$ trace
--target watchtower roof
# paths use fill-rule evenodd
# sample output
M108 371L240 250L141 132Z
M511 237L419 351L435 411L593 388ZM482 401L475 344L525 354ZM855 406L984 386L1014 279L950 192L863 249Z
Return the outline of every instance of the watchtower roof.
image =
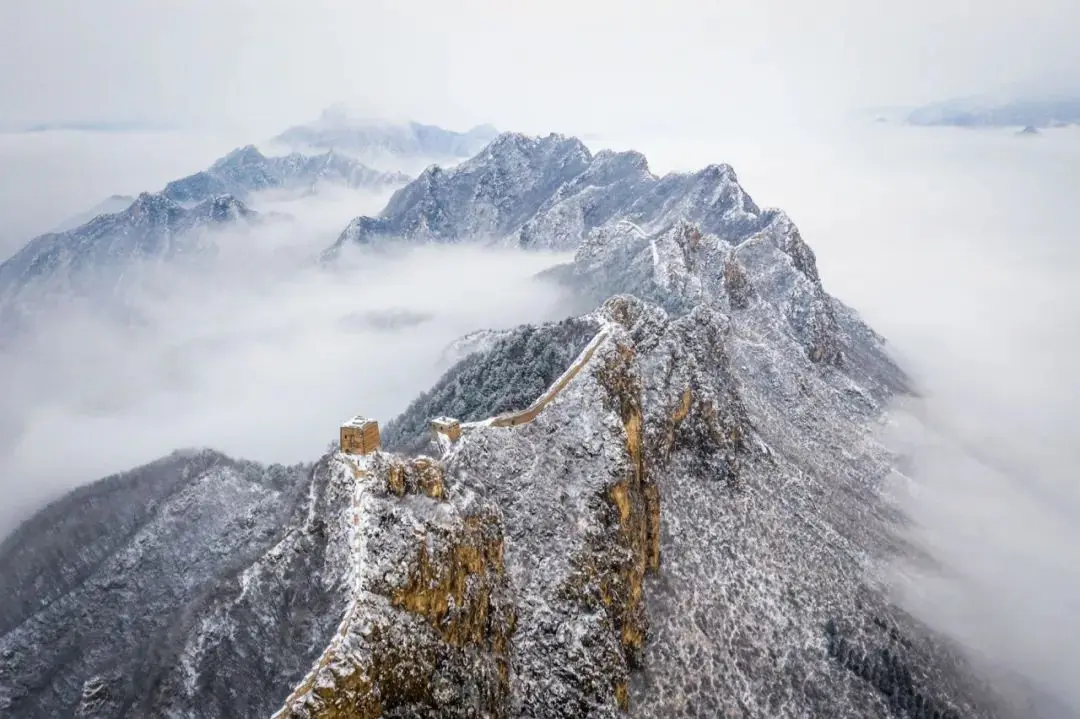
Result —
M360 415L357 415L346 421L341 424L341 427L363 428L377 421Z

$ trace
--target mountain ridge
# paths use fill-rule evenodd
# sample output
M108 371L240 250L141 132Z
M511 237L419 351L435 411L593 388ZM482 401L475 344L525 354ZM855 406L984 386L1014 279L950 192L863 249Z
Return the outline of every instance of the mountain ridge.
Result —
M650 226L669 224L681 217L701 223L707 231L733 237L743 236L761 226L761 211L741 187L730 165L714 164L693 173L670 173L660 178L652 174L645 157L636 151L591 153L581 140L554 133L544 137L531 137L518 133L503 133L474 157L449 169L433 166L396 193L377 217L356 217L322 256L323 262L332 262L346 246L375 244L386 241L431 242L483 241L532 249L574 250L592 230L619 218Z
M114 286L124 280L124 273L134 268L133 262L165 263L184 255L191 256L212 253L215 247L205 239L205 229L256 223L273 216L250 210L244 202L255 193L268 190L288 190L315 193L323 182L346 187L380 190L407 182L405 174L373 170L353 159L330 151L313 157L295 154L268 158L252 144L236 149L214 162L209 169L169 182L160 193L143 192L127 203L124 196L115 196L105 203L124 208L95 216L76 227L35 237L0 265L0 324L27 324L22 315L34 315L41 304L66 299L104 299L96 295L103 291L106 299L120 291ZM43 300L42 293L53 297Z

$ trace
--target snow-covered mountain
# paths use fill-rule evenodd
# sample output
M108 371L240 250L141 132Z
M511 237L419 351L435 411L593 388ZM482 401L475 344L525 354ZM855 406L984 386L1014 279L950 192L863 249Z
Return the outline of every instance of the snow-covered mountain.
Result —
M117 477L85 487L31 520L0 548L4 595L16 598L0 629L0 710L19 716L355 717L809 717L919 719L1033 716L1012 703L1019 684L989 686L955 647L891 604L875 577L881 562L901 551L879 489L898 461L876 438L889 399L911 390L882 339L822 287L813 253L784 213L756 208L724 166L658 180L630 153L593 156L569 138L519 139L507 135L483 153L484 161L422 200L448 234L413 235L443 241L454 226L520 232L566 186L565 202L586 192L603 209L570 264L548 274L592 309L562 322L473 335L456 349L468 354L383 430L381 449L364 455L330 451L306 471L269 470L206 454L168 458L164 477L137 493L120 492ZM610 162L623 169L604 185L571 181ZM439 415L461 420L461 434L430 434L429 421ZM589 187L621 187L627 202L601 203L606 195ZM411 208L409 185L394 201Z
M457 132L415 122L396 122L351 116L348 111L338 105L327 109L314 121L288 128L271 142L302 152L334 150L374 161L381 159L420 159L425 160L469 157L477 152L497 135L497 130L489 125L478 126L466 132Z
M179 640L197 627L195 610L242 588L245 568L289 535L291 525L307 508L309 467L267 467L231 460L213 451L179 452L133 471L110 477L75 491L43 510L0 545L0 577L4 600L0 607L0 714L5 716L56 717L160 716L157 692L165 669L178 660ZM273 691L307 669L314 643L327 640L333 627L306 636L302 619L282 607L280 633L289 657L281 656L283 673L265 676L261 661L251 662L247 692L262 681L264 690ZM308 565L295 576L301 604L315 599L322 549L313 545L304 553L289 553L283 562ZM328 612L341 611L330 598L322 607ZM40 643L31 657L19 648ZM239 673L221 680L239 683ZM253 716L242 710L233 716Z
M251 145L230 152L206 170L171 182L159 193L144 193L135 198L115 196L100 205L89 220L76 227L36 237L0 266L0 333L8 330L19 314L34 313L42 303L91 298L111 299L123 294L124 287L139 283L140 274L131 272L137 263L164 264L180 257L211 254L217 249L205 230L252 223L260 216L243 203L257 191L276 190L313 194L326 185L378 191L404 184L410 178L400 173L375 171L342 154L329 152L314 157L297 154L269 158Z
M38 236L0 266L0 329L9 330L23 318L55 303L61 304L79 298L100 298L103 302L121 296L127 283L136 282L137 278L123 276L139 263L165 263L214 251L215 247L206 232L217 228L257 222L260 216L231 195L218 195L186 207L161 194L143 193L126 209L118 213L101 215L74 230Z
M648 228L665 226L680 218L700 223L703 229L726 238L744 237L765 225L760 210L742 189L730 165L711 165L696 173L673 173L660 177L653 175L641 153L604 151L593 154L579 139L553 134L540 139L508 132L499 136L478 155L450 169L433 166L396 193L379 216L353 219L334 245L323 254L324 260L332 260L348 245L389 241L434 242L482 241L536 249L574 250L591 230L615 219L626 219Z
M242 198L254 192L270 189L293 189L314 191L323 183L343 185L347 187L380 190L408 182L410 178L402 173L374 170L347 156L331 151L315 156L308 156L297 153L276 157L267 157L251 144L233 151L217 161L208 169L169 183L161 193L170 199L181 204L198 203L216 195L229 194Z

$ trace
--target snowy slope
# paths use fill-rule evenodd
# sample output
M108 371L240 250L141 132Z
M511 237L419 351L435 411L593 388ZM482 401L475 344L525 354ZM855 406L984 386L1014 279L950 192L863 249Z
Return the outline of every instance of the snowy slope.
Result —
M874 560L892 548L874 482L890 470L891 456L874 440L873 427L883 405L844 372L812 363L792 336L773 345L741 337L735 319L704 304L679 317L629 296L617 296L586 318L597 340L579 355L580 370L552 386L551 401L534 417L511 426L492 419L468 423L440 461L378 454L371 458L332 457L340 475L358 477L352 600L334 637L282 708L281 717L378 716L690 717L1003 717L1000 700L978 680L957 652L889 604L870 579ZM510 341L479 355L487 374L473 374L477 387L505 368ZM877 366L876 387L899 381L895 366ZM780 319L767 307L759 307L754 322ZM420 399L433 412L455 401ZM512 602L513 632L507 641L507 601ZM860 404L849 397L861 388L867 392Z
M243 205L254 193L266 190L282 190L312 195L327 185L378 191L405 184L410 179L401 173L375 171L348 157L331 151L317 156L294 155L267 157L251 145L230 152L204 171L171 182L159 193L143 193L136 198L112 197L90 212L86 222L35 238L0 266L0 332L17 320L22 312L32 313L47 301L63 302L72 298L106 299L122 294L121 279L130 284L138 281L138 272L125 277L139 263L166 263L181 257L213 252L215 246L206 240L205 229L255 221L257 214Z
M174 658L193 611L236 582L235 572L277 541L302 493L303 468L266 467L232 460L213 452L178 453L136 470L81 488L50 506L20 528L0 546L0 562L4 601L0 622L0 710L3 716L41 717L72 716L86 695L85 716L147 715L140 707Z

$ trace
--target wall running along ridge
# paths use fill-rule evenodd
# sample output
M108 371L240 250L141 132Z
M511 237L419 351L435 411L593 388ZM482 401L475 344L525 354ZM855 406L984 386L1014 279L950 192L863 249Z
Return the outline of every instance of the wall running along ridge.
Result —
M490 439L533 440L522 438L569 389L595 396L610 414L612 444L624 456L615 472L589 472L596 479L586 519L595 529L575 545L548 591L562 612L605 616L601 633L612 655L598 664L601 686L577 686L578 695L615 711L629 706L628 672L641 662L647 628L643 590L645 574L659 567L659 495L648 474L644 445L640 382L634 368L635 348L622 328L609 322L549 390L524 410L471 424L443 462L423 456L411 459L381 452L363 456L336 456L337 471L347 472L356 484L351 523L354 528L352 575L354 597L332 641L302 682L294 690L275 717L471 716L515 717L528 699L538 668L515 665L515 636L523 613L528 622L536 617L520 601L529 590L513 585L504 555L505 541L501 502L487 503L462 479L472 451Z

